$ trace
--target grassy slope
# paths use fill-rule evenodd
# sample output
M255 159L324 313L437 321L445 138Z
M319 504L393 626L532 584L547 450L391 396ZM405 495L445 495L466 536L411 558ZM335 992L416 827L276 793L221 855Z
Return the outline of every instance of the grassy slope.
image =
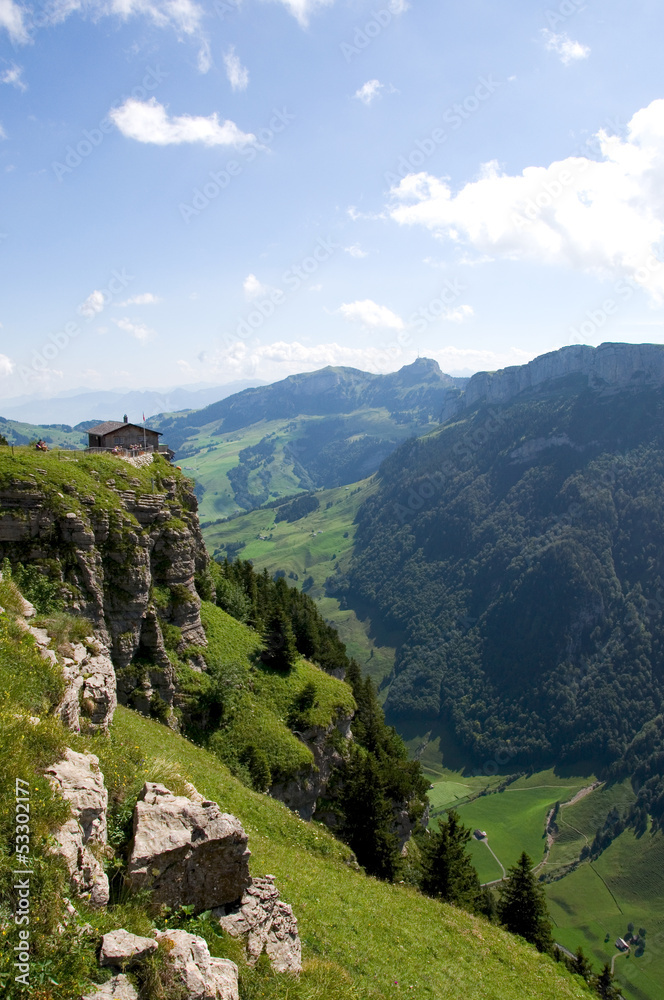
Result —
M394 637L387 635L374 636L370 620L361 621L353 610L341 609L335 596L325 596L324 583L339 568L340 574L344 572L351 554L356 530L354 522L358 507L376 488L373 477L350 486L318 491L320 509L295 522L275 521L277 509L265 509L248 512L223 523L204 527L203 532L208 549L223 558L226 544L240 542L246 543L239 556L244 559L250 559L258 570L266 568L272 573L281 570L295 575L299 587L309 575L315 582L308 592L316 600L323 615L337 629L349 652L377 682L392 670L394 659Z
M215 758L157 724L124 709L118 709L113 729L114 740L141 747L146 774L154 764L157 775L169 761L204 794L240 818L250 836L252 873L273 873L284 898L292 904L299 921L305 957L322 956L345 967L361 990L378 997L405 993L419 997L441 998L462 996L487 1000L527 1000L532 997L554 1000L587 996L580 981L561 973L550 961L516 939L469 915L424 897L408 887L388 885L367 877L347 864L347 852L324 828L303 822L278 802L249 791L237 782Z
M14 420L8 420L0 417L0 432L7 440L11 444L24 438L29 440L43 438L49 446L65 448L79 448L87 446L88 440L87 433L72 430L64 431L55 427L48 427L44 425L37 425Z

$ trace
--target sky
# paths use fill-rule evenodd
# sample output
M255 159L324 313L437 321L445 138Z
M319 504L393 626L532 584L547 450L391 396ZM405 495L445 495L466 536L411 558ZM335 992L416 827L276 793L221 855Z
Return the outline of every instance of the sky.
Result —
M426 355L454 375L518 364L571 343L664 342L664 6L656 0L501 0L36 0L0 0L0 399L84 389L226 383L248 378L270 381L331 364L387 373Z

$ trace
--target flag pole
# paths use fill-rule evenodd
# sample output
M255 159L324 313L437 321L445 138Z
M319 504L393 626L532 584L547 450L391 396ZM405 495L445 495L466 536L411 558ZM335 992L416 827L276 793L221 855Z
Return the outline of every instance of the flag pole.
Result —
M145 415L143 412L144 434L144 451L146 451L146 426L145 422L146 420Z

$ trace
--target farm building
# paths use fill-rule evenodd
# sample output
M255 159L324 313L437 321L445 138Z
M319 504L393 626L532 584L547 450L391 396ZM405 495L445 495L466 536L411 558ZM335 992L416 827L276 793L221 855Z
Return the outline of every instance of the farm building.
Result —
M620 951L624 953L630 950L628 943L622 938L618 938L615 943L616 948Z

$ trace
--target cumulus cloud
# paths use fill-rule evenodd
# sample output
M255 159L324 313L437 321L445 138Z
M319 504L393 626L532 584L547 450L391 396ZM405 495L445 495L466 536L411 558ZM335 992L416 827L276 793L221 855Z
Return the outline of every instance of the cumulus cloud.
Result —
M234 122L228 120L220 122L216 112L207 117L184 115L169 117L165 108L154 97L147 101L141 101L134 98L127 99L123 105L110 111L109 116L122 134L139 142L163 145L200 142L207 146L227 145L236 146L246 145L255 141L255 135L243 133Z
M27 90L27 86L21 77L22 77L23 68L13 63L12 65L0 73L0 82L13 86L23 92Z
M392 371L404 364L403 353L396 343L384 349L377 347L355 348L333 342L313 345L294 341L288 342L280 341L269 344L253 346L239 340L231 349L205 357L206 370L217 374L230 375L234 378L255 376L275 380L291 374L315 370L328 366L346 366L377 372Z
M454 193L446 179L424 173L408 175L393 189L389 215L401 225L423 225L438 237L489 256L566 266L604 277L624 278L644 287L656 303L664 303L664 269L653 254L664 244L664 99L658 99L632 116L625 138L600 131L597 135L599 159L575 155L544 166L527 166L520 175L503 174L495 162L484 164L479 177Z
M142 342L152 339L156 336L155 331L149 328L143 323L136 323L125 317L121 319L114 319L113 321L119 328L128 333L136 339Z
M0 0L0 29L4 28L8 33L11 41L16 44L29 42L29 37L24 18L24 10L13 0Z
M345 252L347 253L352 257L358 259L364 258L368 256L368 252L361 249L361 247L357 244L355 244L344 248Z
M367 82L354 93L354 98L359 100L367 106L370 106L373 101L380 95L380 91L385 87L378 79L372 79Z
M105 305L105 300L103 292L95 289L78 308L78 313L89 319L103 310Z
M474 311L473 307L467 304L464 304L449 310L443 314L441 318L445 321L459 324L464 322L474 316Z
M335 0L276 0L285 6L303 28L308 26L311 15L323 7L330 6Z
M242 91L247 88L249 81L249 73L247 68L243 66L239 58L235 52L234 46L230 46L224 57L224 62L227 76L233 91Z
M404 326L403 320L395 313L385 306L381 306L371 300L365 300L342 304L338 311L349 321L359 321L368 327L402 330Z
M14 369L14 363L9 357L4 354L0 354L0 377L8 376L11 375Z
M38 26L61 23L74 13L89 14L96 18L107 16L116 16L123 20L136 16L144 16L160 28L170 27L181 33L192 36L199 33L204 15L203 7L192 0L47 0L38 18Z
M568 65L572 62L587 59L591 51L589 47L571 39L565 33L557 34L547 29L543 29L542 34L545 44L546 49L557 54L564 65Z
M119 307L125 307L135 305L147 305L156 304L162 300L152 293L147 293L141 293L133 296L124 301L116 304Z
M243 283L243 290L246 298L252 300L265 294L269 291L268 287L262 284L258 279L255 274L250 273L245 279Z

